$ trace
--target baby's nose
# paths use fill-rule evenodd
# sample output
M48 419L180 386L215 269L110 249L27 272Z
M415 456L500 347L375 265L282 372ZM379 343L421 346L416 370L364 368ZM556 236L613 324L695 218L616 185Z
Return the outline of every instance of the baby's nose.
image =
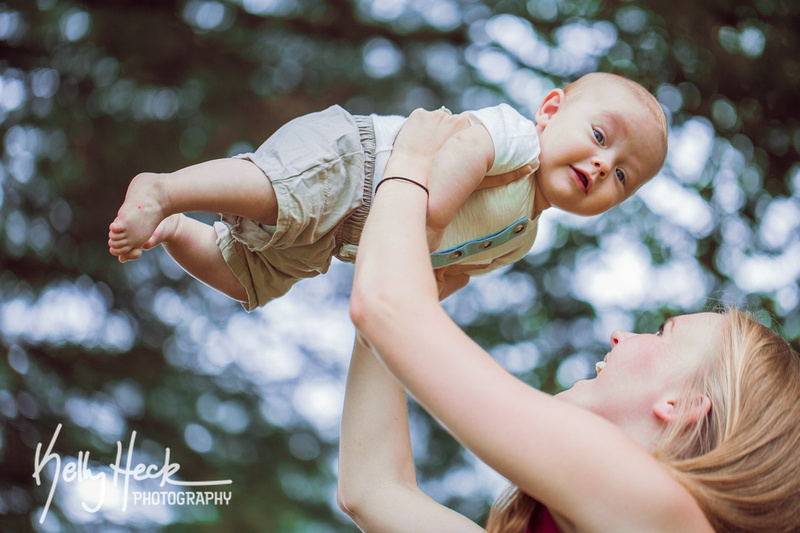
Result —
M605 158L598 156L593 159L592 163L596 170L597 170L600 177L605 177L609 170L609 165Z

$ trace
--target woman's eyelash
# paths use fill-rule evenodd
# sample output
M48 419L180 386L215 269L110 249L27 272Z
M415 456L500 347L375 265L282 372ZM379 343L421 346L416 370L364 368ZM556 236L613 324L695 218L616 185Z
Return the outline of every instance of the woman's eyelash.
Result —
M667 322L662 322L659 327L656 333L657 336L661 336L663 334L666 323Z

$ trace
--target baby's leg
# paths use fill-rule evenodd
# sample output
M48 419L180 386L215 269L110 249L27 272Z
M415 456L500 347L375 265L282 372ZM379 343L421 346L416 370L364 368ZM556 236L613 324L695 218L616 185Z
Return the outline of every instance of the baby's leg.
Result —
M247 301L247 293L225 261L221 252L216 243L217 235L213 227L181 214L168 216L159 224L152 236L142 248L149 249L162 243L166 251L185 271L200 281L238 301Z
M138 258L160 223L170 215L194 211L219 212L242 216L269 225L275 225L277 218L277 201L271 183L257 166L249 161L241 159L219 159L191 166L169 174L142 173L136 176L130 184L124 201L110 227L109 238L109 251L124 261Z

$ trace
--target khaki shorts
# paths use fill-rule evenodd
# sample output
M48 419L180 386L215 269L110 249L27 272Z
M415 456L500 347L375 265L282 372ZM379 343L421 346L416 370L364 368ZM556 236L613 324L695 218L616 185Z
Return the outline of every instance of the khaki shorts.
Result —
M332 259L344 244L357 243L370 204L372 172L374 161L374 131L369 117L354 117L337 105L323 111L303 116L286 123L254 152L237 156L251 161L262 170L274 188L278 204L278 218L276 226L267 226L245 218L223 214L220 222L215 223L219 246L228 265L246 289L248 298L244 306L249 312L284 294L300 279L313 277L328 270Z

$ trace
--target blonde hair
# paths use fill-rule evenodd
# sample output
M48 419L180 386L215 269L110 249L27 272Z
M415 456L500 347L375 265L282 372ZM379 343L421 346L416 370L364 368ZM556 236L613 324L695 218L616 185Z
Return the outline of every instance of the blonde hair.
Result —
M524 533L536 511L541 506L538 502L512 485L504 492L491 508L487 521L486 533Z
M705 394L711 401L711 411L694 424L670 424L662 434L652 454L693 496L716 531L727 533L788 533L800 530L800 358L784 339L759 323L747 313L732 308L723 313L725 319L715 355L687 383L683 398L694 398ZM489 533L523 533L538 504L513 486L493 507L486 528ZM691 402L686 402L682 408L688 410L692 408Z
M711 399L711 413L688 432L692 439L679 442L688 433L671 427L665 432L654 454L693 495L716 530L723 532L794 532L800 528L800 359L785 340L742 311L728 310L717 357L712 360L711 367L693 384Z
M651 154L658 165L658 170L662 167L666 159L668 144L668 124L665 112L653 94L640 84L625 77L614 74L602 72L593 72L585 75L565 86L563 90L566 97L566 104L592 94L588 89L595 91L603 84L616 86L627 90L629 94L642 104L653 120L657 124L661 142L651 148Z

